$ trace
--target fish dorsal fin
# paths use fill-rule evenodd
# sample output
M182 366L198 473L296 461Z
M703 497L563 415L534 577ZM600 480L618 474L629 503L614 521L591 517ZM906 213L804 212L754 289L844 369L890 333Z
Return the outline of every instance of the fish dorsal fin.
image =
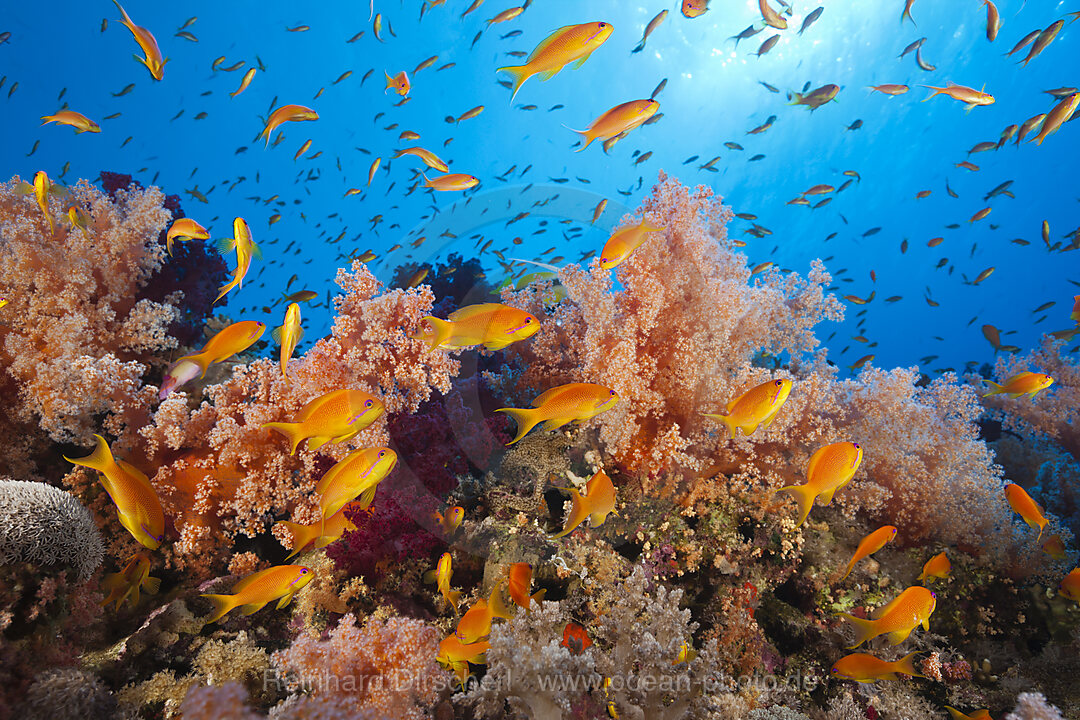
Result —
M889 613L896 606L902 594L885 605L876 609L870 614L872 619L880 619Z
M154 490L147 476L137 468L123 460L115 459L116 464L127 473L131 475L136 481L146 488L152 491Z
M264 578L266 574L276 568L270 568L270 569L254 573L242 579L233 586L232 591L233 594L238 594L250 588L251 586Z
M567 386L557 386L546 391L534 399L532 406L537 408L557 397L568 390Z
M467 306L454 311L447 318L452 321L459 322L486 313L493 313L505 307L498 303L483 303L481 304Z
M565 33L575 27L573 24L559 28L541 42L527 58L526 64L528 64L545 52L553 44L563 37Z

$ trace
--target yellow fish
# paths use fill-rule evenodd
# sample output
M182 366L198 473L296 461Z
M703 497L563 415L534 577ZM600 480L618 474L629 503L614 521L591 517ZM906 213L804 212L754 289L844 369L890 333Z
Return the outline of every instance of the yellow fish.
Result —
M429 343L431 348L454 349L471 347L480 345L489 350L500 350L515 342L529 338L539 330L540 324L537 318L526 311L498 303L485 303L462 307L450 314L446 321L430 316L424 317L421 321L420 337Z
M328 518L319 520L307 525L286 521L275 523L288 529L292 537L290 548L291 553L284 559L288 560L301 552L309 545L314 543L316 548L321 548L339 540L346 531L356 531L356 526L346 517L347 507L343 507Z
M923 103L941 94L944 94L967 105L969 109L979 105L983 106L992 104L996 101L993 95L968 87L949 83L946 87L922 86L932 90L932 94L923 100Z
M436 658L437 662L444 667L452 671L463 686L469 676L469 663L478 664L486 664L486 653L491 647L486 641L465 644L455 634L451 634L440 643Z
M1025 522L1031 527L1039 530L1037 541L1041 538L1042 533L1049 521L1043 514L1043 510L1022 487L1016 484L1008 484L1005 489L1006 498L1011 508L1020 515Z
M246 71L238 88L234 91L229 93L230 97L235 97L245 91L252 81L256 73L256 68L252 67Z
M406 96L409 92L411 88L411 84L406 71L403 70L393 77L384 71L386 79L386 89L392 89L401 96Z
M587 483L584 494L572 488L568 489L572 497L572 509L566 519L564 528L551 538L558 538L567 535L588 518L590 522L590 527L594 528L603 524L608 514L615 513L616 492L610 477L600 469Z
M918 577L917 580L929 583L936 579L943 579L948 577L951 571L951 563L944 551L933 557L925 563L922 572Z
M797 525L801 526L808 516L816 500L820 498L821 505L829 505L835 493L846 485L851 480L861 464L863 452L859 444L851 442L841 442L824 446L815 452L809 462L807 469L807 483L803 485L783 487L779 490L793 494L800 511Z
M421 147L410 147L396 152L392 159L395 159L404 155L412 155L421 159L425 164L434 169L444 173L448 172L448 165L433 153Z
M547 80L554 76L569 63L576 62L576 67L580 67L598 47L604 43L612 33L612 26L604 22L593 22L559 28L538 45L528 57L525 65L498 68L496 72L507 72L514 78L512 95L510 100L511 104L523 83L534 75L541 75L542 80Z
M539 602L546 593L546 589L542 589L530 596L532 580L532 568L528 563L520 562L511 565L508 575L508 591L511 598L516 604L528 611L533 601Z
M880 680L895 680L898 673L918 677L925 677L918 673L913 664L913 658L919 653L915 652L907 655L899 660L890 662L885 661L868 654L860 653L850 654L837 661L831 669L831 674L835 677L839 677L854 680L860 683L870 683Z
M727 404L725 412L718 414L705 414L705 416L721 422L726 426L734 438L736 429L741 428L746 436L753 434L759 425L768 428L786 401L792 388L792 381L788 379L778 379L765 382L749 390Z
M168 58L164 58L154 35L144 27L136 26L124 9L117 0L113 0L123 16L122 24L126 26L145 55L141 58L135 54L135 59L147 68L154 80L158 81L162 80L164 65L168 62Z
M572 130L584 137L585 143L575 152L580 152L584 150L595 140L600 138L607 139L629 132L643 124L658 111L659 105L657 101L650 99L643 99L626 102L616 106L607 111L591 123L586 130Z
M439 526L446 537L452 536L460 526L463 520L464 514L464 509L460 506L455 506L446 510L446 512L437 512L433 514L433 520Z
M1057 560L1061 560L1065 559L1065 548L1063 540L1059 534L1052 534L1047 540L1042 543L1041 548L1048 555Z
M287 122L314 121L319 119L318 113L312 109L301 105L289 104L278 108L272 112L264 128L258 137L265 137L267 147L270 141L270 136L282 123Z
M132 555L119 573L107 573L102 580L101 587L109 592L108 596L99 604L105 607L114 602L116 612L128 600L134 608L138 603L140 598L140 587L150 594L157 594L161 582L159 578L150 577L151 559L146 553L141 552Z
M478 185L480 180L474 176L462 173L456 173L452 174L447 174L430 180L426 175L423 175L425 181L424 187L443 192L452 191L461 191L469 189Z
M271 422L263 424L262 428L269 428L283 435L289 440L291 447L290 454L294 455L301 442L308 440L307 450L315 451L329 442L340 443L352 438L378 418L384 411L383 401L361 390L341 389L324 394L309 401L299 412L293 422Z
M611 235L605 244L601 253L600 267L604 269L610 269L622 262L648 239L648 233L664 231L664 227L654 226L643 219L639 224L622 228Z
M297 345L302 341L304 334L303 328L299 325L301 321L299 304L293 302L288 305L283 325L276 327L272 332L272 337L280 346L280 364L283 378L288 382L287 371L287 365Z
M316 491L319 495L319 505L324 518L329 518L350 502L359 497L359 508L366 509L372 503L378 485L393 469L397 462L397 454L389 448L378 447L355 450L333 466L323 475L316 487Z
M887 525L877 529L864 537L860 542L853 556L846 566L844 574L841 579L845 579L851 572L856 563L860 560L874 553L882 548L895 537L897 531L896 527Z
M852 622L856 631L855 641L848 649L856 648L863 643L880 635L887 634L890 645L896 645L904 641L914 629L921 624L924 630L929 630L929 619L936 606L936 595L926 588L919 586L912 586L903 591L891 602L874 611L871 619L862 619L844 612L837 615Z
M436 582L438 590L454 610L455 614L459 613L458 606L461 596L461 592L452 590L450 586L450 582L452 575L452 560L450 552L446 552L440 558L434 571L430 571L424 575L429 582L432 578Z
M235 217L233 225L235 237L217 240L218 250L223 254L227 254L235 249L237 257L237 266L232 272L233 279L219 289L219 293L214 302L215 303L235 287L242 288L242 282L248 271L253 257L261 257L261 251L253 239L248 225L243 218Z
M512 445L520 440L536 425L542 423L542 430L552 430L557 429L571 422L587 420L613 407L620 399L615 391L600 385L588 383L571 383L550 389L536 398L530 409L508 408L500 408L495 412L505 412L515 419L517 426L517 434L508 445Z
M162 381L158 398L164 399L182 385L196 377L204 377L211 364L223 361L247 349L257 342L265 329L265 324L258 321L241 321L227 326L212 337L199 352L179 358L170 367Z
M75 128L75 133L79 134L83 132L100 133L100 126L82 114L71 110L60 110L54 114L40 117L43 121L42 126L54 121L59 125L67 125Z
M1003 385L988 380L984 381L994 389L982 396L989 397L993 395L1005 394L1014 399L1024 395L1034 397L1038 392L1051 386L1055 382L1052 377L1045 373L1022 372L1009 378Z
M984 709L974 711L970 714L966 714L950 706L945 706L945 708L950 714L953 720L992 720L988 710Z
M1080 568L1072 570L1061 582L1059 588L1059 594L1080 604Z
M290 603L295 593L308 584L314 577L314 571L307 567L296 565L279 565L251 574L232 587L233 594L202 594L214 604L214 612L205 620L206 624L219 620L236 607L240 607L243 615L253 614L273 600L278 600L277 609L282 609Z
M455 634L460 641L465 644L470 644L481 640L490 634L491 626L494 618L510 619L512 615L502 602L501 595L502 580L493 589L489 600L480 599L463 615L456 627Z
M181 218L174 221L168 230L166 238L167 250L171 257L173 253L172 248L174 241L185 241L193 239L207 240L210 238L209 231L196 221L190 218Z
M165 523L163 509L156 493L145 474L123 460L115 460L105 439L95 434L96 448L89 456L73 459L64 455L64 459L75 464L93 469L100 473L102 484L117 508L118 519L123 527L128 530L135 539L150 550L156 550L164 540Z

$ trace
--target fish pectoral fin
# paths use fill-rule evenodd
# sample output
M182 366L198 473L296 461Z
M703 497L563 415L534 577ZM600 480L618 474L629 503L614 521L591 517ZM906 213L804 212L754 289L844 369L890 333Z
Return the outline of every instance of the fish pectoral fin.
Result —
M372 504L378 487L378 483L365 490L361 494L358 499L361 509L367 509Z
M295 593L288 593L279 600L276 606L276 609L281 609L289 605Z
M888 633L889 645L898 645L906 640L914 628L906 628L908 629L898 630Z
M538 73L539 78L540 77L541 81L545 81L549 80L558 74L561 70L563 66L561 66L551 70Z
M250 615L254 613L263 608L266 604L266 602L254 602L256 603L251 603L240 606L242 616L243 615Z

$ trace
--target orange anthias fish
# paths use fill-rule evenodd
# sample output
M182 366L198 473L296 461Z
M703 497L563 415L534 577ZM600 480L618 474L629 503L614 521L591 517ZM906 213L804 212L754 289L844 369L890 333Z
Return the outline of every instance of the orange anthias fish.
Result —
M460 526L463 520L464 514L464 509L460 506L455 506L446 510L446 512L435 512L433 515L434 522L439 526L446 537L452 536Z
M1072 570L1061 582L1059 586L1059 594L1080 604L1080 568Z
M708 9L708 4L709 0L683 0L681 6L681 11L684 16L692 19L703 15Z
M404 155L412 155L418 157L429 167L444 173L448 172L449 167L446 162L441 159L432 152L421 147L412 147L396 151L392 159L395 159Z
M347 531L356 531L356 527L346 516L349 507L343 507L326 520L320 519L308 525L287 521L280 521L275 525L280 525L288 529L291 535L290 554L284 559L288 560L301 552L314 542L316 548L325 547L338 540Z
M921 624L924 630L929 630L929 620L936 606L936 595L925 587L913 586L903 590L897 598L873 612L872 619L862 619L844 612L837 615L852 622L856 632L855 642L847 648L852 649L873 638L887 633L890 645L896 645L904 641L914 629Z
M107 443L103 437L95 434L96 448L89 456L74 459L63 456L66 461L98 471L101 475L102 484L116 506L120 523L139 542L150 550L156 550L164 540L165 519L160 500L146 475L136 468L122 460L115 460Z
M378 484L393 470L397 462L397 455L392 449L379 447L360 449L352 452L329 469L322 477L316 487L316 491L320 496L319 505L324 518L329 518L354 499L360 498L358 505L365 510L373 501Z
M208 624L219 620L236 607L240 607L243 615L253 614L273 600L278 600L276 608L280 610L289 604L296 592L308 584L314 577L314 571L307 567L296 565L279 565L251 574L232 587L233 594L202 594L214 604L214 612L204 621Z
M816 500L820 499L820 505L829 505L835 493L846 485L851 480L861 464L863 452L859 444L851 442L841 442L825 446L816 451L810 460L807 469L807 483L803 485L783 487L779 490L793 494L799 508L798 526L802 525L808 516Z
M54 121L59 125L67 125L74 128L76 135L85 132L100 133L100 126L95 122L91 120L81 113L69 110L61 110L52 115L42 116L42 126Z
M890 662L879 659L871 655L862 653L849 654L836 662L831 669L831 674L835 677L839 677L854 680L860 683L870 683L880 680L897 680L897 674L904 674L916 677L925 677L918 673L914 666L913 658L919 653L915 652L907 655L899 660Z
M970 109L976 106L986 106L994 103L995 99L993 95L965 86L949 83L945 88L925 85L922 86L935 91L922 101L925 102L941 94L944 94L954 99L965 103Z
M765 382L749 390L728 403L724 413L714 414L705 413L705 416L723 423L734 438L736 429L741 428L746 436L753 434L759 425L768 428L786 401L792 388L792 381L788 379L778 379Z
M533 402L533 407L528 409L510 408L499 408L496 412L505 412L515 419L518 428L516 436L507 445L512 445L520 440L537 424L543 423L542 430L547 431L557 429L571 422L588 420L613 407L620 399L615 391L600 385L588 383L571 383L550 389L539 396Z
M600 469L587 483L584 494L573 488L569 489L572 500L572 508L566 519L563 529L551 538L559 538L567 535L587 519L591 520L589 526L594 528L603 524L608 514L615 513L616 492L610 477Z
M846 566L844 574L841 579L845 579L851 572L856 563L860 560L876 552L882 548L895 537L897 531L896 527L886 525L870 533L861 540L853 556Z
M476 664L486 664L485 654L490 649L490 645L485 641L465 644L455 634L451 634L440 643L436 658L437 662L444 667L452 671L463 686L469 676L469 663Z
M265 137L267 147L270 141L270 136L279 126L285 122L314 121L319 119L317 112L310 108L294 104L289 104L278 108L272 112L264 128L258 137Z
M1002 385L988 380L984 381L994 389L982 396L987 397L1000 394L1005 394L1014 399L1024 395L1033 397L1039 392L1051 386L1055 380L1049 374L1028 372L1024 371L1011 377Z
M812 111L833 100L839 92L840 88L837 84L828 84L813 90L807 94L796 92L791 92L792 105L807 105Z
M563 639L560 645L569 649L572 654L578 655L582 654L585 650L593 644L583 627L573 622L568 622L564 629Z
M1065 548L1063 540L1059 534L1052 534L1047 540L1042 543L1041 548L1048 555L1057 560L1061 560L1065 559Z
M1063 123L1072 118L1080 102L1080 92L1076 92L1062 99L1046 116L1037 135L1029 140L1029 142L1035 141L1040 146L1043 140L1058 129Z
M131 33L144 54L143 59L136 55L135 59L147 68L154 80L158 81L162 80L164 65L168 62L168 58L164 58L155 37L150 31L143 27L135 25L124 9L117 0L113 0L123 16L122 23Z
M943 579L948 577L951 571L951 563L944 551L933 557L925 563L921 573L916 580L928 583L936 579Z
M450 553L446 552L440 558L435 569L425 574L425 580L429 581L434 580L439 591L454 610L455 614L459 613L458 606L462 593L451 589L450 584L452 576L452 558Z
M1074 295L1074 305L1070 313L1070 319L1079 324L1080 324L1080 295Z
M448 174L431 179L424 175L424 187L443 192L450 192L467 190L478 185L480 181L474 176L463 173Z
M970 714L966 714L950 706L945 706L945 708L950 714L953 720L993 720L990 715L988 709L983 709L974 711Z
M172 223L167 232L166 240L167 246L167 250L170 256L173 254L172 248L174 241L185 241L195 239L208 240L210 235L206 228L191 218L180 218Z
M510 100L511 104L523 83L532 75L541 75L543 80L547 80L554 76L569 63L576 62L576 67L580 67L598 47L604 43L612 33L612 26L604 22L593 22L585 24L566 26L557 30L540 43L528 57L525 65L498 68L496 72L507 72L513 76L513 92Z
M287 365L297 345L302 341L304 334L303 329L300 325L301 319L299 306L295 301L288 305L283 325L276 327L272 332L272 337L280 346L280 364L283 378L288 382Z
M584 151L595 139L608 139L631 131L644 123L657 112L659 105L657 101L650 99L643 99L623 103L612 108L604 113L590 124L586 130L572 130L584 137L585 142L576 152Z
M499 581L493 589L489 600L480 599L463 615L456 627L455 634L462 643L471 644L489 636L494 617L510 619L512 614L502 601L501 592L503 581Z
M249 226L243 218L237 217L233 221L234 237L217 240L218 251L223 254L227 254L235 249L237 258L236 268L232 272L232 279L219 289L219 293L214 302L215 303L234 288L242 288L243 280L249 270L253 257L261 257L261 251L253 239Z
M1005 488L1005 493L1008 503L1013 510L1018 513L1029 526L1039 530L1037 541L1041 538L1042 533L1049 521L1044 515L1041 506L1020 486L1016 484L1008 484Z
M627 258L648 239L649 233L664 231L663 227L651 225L643 218L640 223L622 228L611 235L605 244L601 252L600 265L602 269L612 269Z
M530 564L523 562L510 565L508 577L508 592L514 603L528 611L532 601L541 601L547 590L542 589L529 596L532 580L532 570Z
M392 89L401 96L406 96L409 92L411 88L411 84L406 71L403 70L392 77L384 71L386 79L386 89Z
M539 319L526 311L499 303L485 303L462 307L451 314L446 321L430 316L421 319L420 337L429 343L431 348L454 349L471 347L480 345L489 350L500 350L515 342L529 338L540 329Z
M767 0L758 0L760 12L766 25L782 30L787 28L787 21L768 5Z
M265 324L259 321L241 321L227 326L212 337L199 352L179 358L170 367L162 381L158 397L163 400L182 385L196 377L204 377L211 364L223 361L249 348L258 341L265 329Z
M348 441L377 419L384 412L384 405L381 400L361 390L341 389L324 394L309 401L299 412L293 422L272 422L263 424L262 428L269 428L285 436L290 442L291 454L295 455L297 448L304 440L308 440L307 449L313 451L330 442L338 443Z
M996 39L1002 23L1001 22L998 10L995 4L990 0L984 0L984 4L987 9L986 34L988 41L992 42Z
M128 600L133 607L138 604L140 597L140 587L150 594L157 594L161 582L159 578L154 578L149 576L152 563L150 556L142 551L133 555L127 562L120 572L106 574L101 584L102 589L108 590L110 594L99 604L105 607L114 602L116 612Z

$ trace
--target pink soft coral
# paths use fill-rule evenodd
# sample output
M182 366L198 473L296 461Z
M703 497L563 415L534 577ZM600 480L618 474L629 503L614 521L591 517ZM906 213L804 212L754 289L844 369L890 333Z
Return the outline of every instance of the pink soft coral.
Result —
M436 629L418 620L398 617L381 620L370 617L363 626L358 626L353 615L347 614L330 634L328 639L320 641L308 636L301 636L287 649L274 653L273 662L284 674L293 689L308 688L315 697L334 695L341 697L355 710L365 709L374 717L396 718L402 720L421 720L439 697L441 690L449 688L451 676L437 665L435 658L440 637Z

